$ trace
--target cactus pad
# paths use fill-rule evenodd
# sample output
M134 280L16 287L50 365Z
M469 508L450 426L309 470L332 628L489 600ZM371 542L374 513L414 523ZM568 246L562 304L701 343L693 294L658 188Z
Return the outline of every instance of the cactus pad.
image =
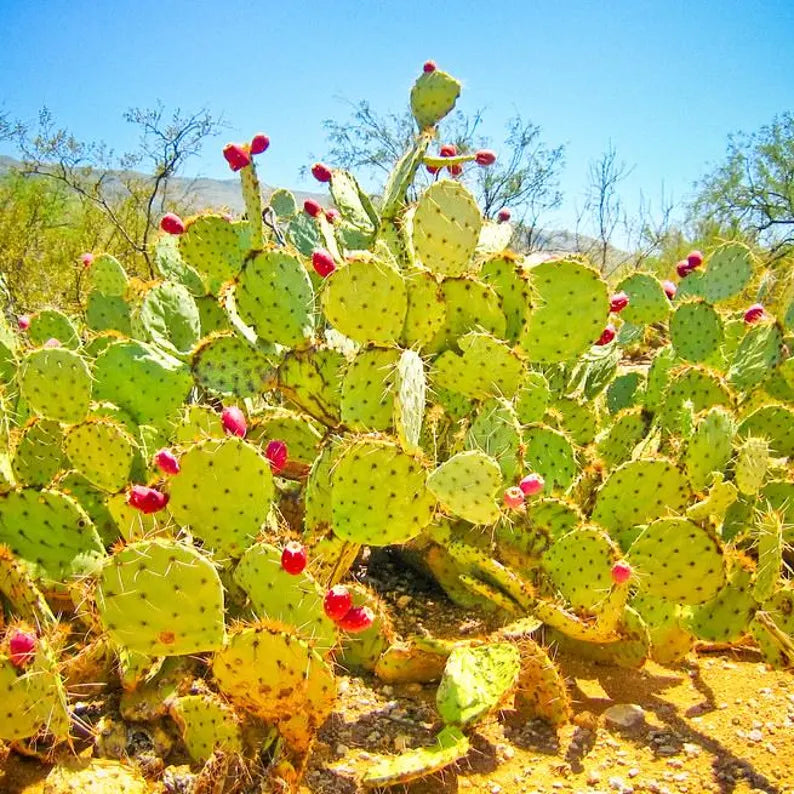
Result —
M169 702L169 714L177 725L188 753L194 762L204 764L218 748L233 753L242 753L242 736L239 724L234 712L217 697L209 694L179 696Z
M703 490L708 483L711 472L721 472L730 460L732 453L732 442L734 431L734 425L731 413L722 407L717 406L709 410L699 421L689 441L684 458L688 477L695 491Z
M80 341L76 327L70 319L63 313L55 309L44 309L31 316L30 323L27 333L30 340L34 345L40 346L52 338L57 339L63 347L74 350L80 347Z
M265 391L273 372L269 358L246 340L231 332L214 333L205 338L193 352L191 364L194 379L201 387L214 394L222 396L252 397Z
M679 289L679 297L689 294L695 294L712 304L725 301L739 294L749 282L752 275L752 258L750 250L742 243L730 242L719 247L708 257L704 271L692 273L683 280Z
M236 277L243 264L243 259L238 228L225 218L218 215L202 215L187 223L185 232L179 236L179 252L184 262L199 275L208 291L217 296L222 285Z
M343 423L352 430L361 431L386 431L391 427L394 402L395 372L400 356L399 350L392 348L380 348L371 346L360 350L345 372L342 382L341 410Z
M13 474L20 485L42 486L47 485L60 470L64 468L65 460L62 450L63 434L57 421L43 419L33 419L25 426L15 448L12 463Z
M747 437L739 447L734 469L734 477L735 483L741 493L751 496L757 494L763 485L769 466L769 447L766 439L755 437Z
M95 486L110 493L114 493L125 487L129 480L136 444L120 424L107 419L87 420L69 429L64 440L64 451L73 467Z
M200 339L200 316L198 307L188 289L180 284L165 282L150 288L144 296L139 309L133 316L132 324L136 337L154 342L165 349L186 354Z
M601 432L596 440L596 451L605 464L610 467L617 466L627 461L632 455L634 449L647 435L650 425L650 419L643 411L641 406L626 409L616 415L612 424Z
M790 457L794 456L794 410L781 405L766 405L759 408L744 419L738 429L739 436L746 437L751 435L768 439L770 452L775 455Z
M543 425L533 425L524 431L524 458L528 469L538 473L546 480L548 488L558 487L565 490L572 484L577 472L577 467L573 445L564 433Z
M707 369L696 366L688 366L677 370L670 375L670 379L665 390L659 418L664 428L672 432L679 432L681 410L686 402L690 402L694 412L698 413L716 405L731 406L732 398L729 389L719 375Z
M451 513L475 524L492 524L499 518L500 512L496 499L502 486L502 478L499 464L485 453L477 451L469 451L456 454L443 463L427 477L427 487L436 497L441 505Z
M522 439L520 426L514 410L509 402L497 399L491 399L483 403L467 432L464 444L465 449L482 451L498 462L505 482L510 482L517 479L520 472Z
M406 275L405 280L407 292L407 309L401 339L405 347L420 347L432 341L445 324L446 314L446 306L440 287L430 272L417 270Z
M751 632L767 662L775 667L783 668L790 667L794 659L794 589L788 586L780 588L770 599L764 601L750 626Z
M621 312L621 316L626 322L636 325L650 324L665 321L670 311L670 303L660 282L650 274L640 272L635 273L621 281L617 287L617 292L625 292L629 297L629 305Z
M767 378L778 363L781 356L782 336L776 323L765 323L749 327L738 345L726 377L733 388L747 391Z
M543 719L555 727L561 726L569 721L571 716L571 706L564 677L543 647L530 638L521 638L517 644L521 660L521 667L517 683L515 702L515 710L525 719Z
M420 130L435 126L442 119L453 109L461 90L461 83L446 72L437 69L431 72L423 72L412 87L410 100L412 113Z
M400 356L396 373L396 383L397 389L394 402L394 424L396 433L401 445L406 452L418 452L424 416L427 386L423 360L414 350L404 350Z
M670 321L670 331L673 347L677 355L683 359L693 362L701 362L713 354L719 347L723 338L722 322L716 310L706 303L697 301L686 301L678 306Z
M22 362L19 383L21 392L34 412L46 418L63 422L79 422L87 412L92 392L92 379L86 362L79 354L64 348L37 349L28 354Z

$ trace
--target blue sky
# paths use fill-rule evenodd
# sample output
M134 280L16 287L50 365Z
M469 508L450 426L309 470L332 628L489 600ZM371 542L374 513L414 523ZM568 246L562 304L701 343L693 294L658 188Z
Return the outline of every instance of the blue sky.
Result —
M312 189L316 183L299 179L299 168L325 149L322 120L348 116L343 100L367 99L380 111L401 110L423 61L430 58L464 82L461 110L487 109L484 131L498 140L506 120L517 111L539 124L549 145L567 144L567 163L562 179L565 207L547 225L572 227L575 203L581 205L588 164L612 142L620 158L635 169L621 187L627 207L635 208L640 191L655 200L662 184L675 199L683 199L709 164L721 160L729 131L754 130L794 104L794 0L651 0L448 2L341 0L334 2L249 2L60 0L0 0L0 22L5 34L0 56L0 109L30 121L44 104L81 139L103 139L120 151L134 144L133 132L120 117L129 106L151 106L157 101L191 110L204 106L227 120L231 130L189 164L189 175L230 176L219 151L226 139L246 139L259 129L271 136L271 148L261 164L266 183Z

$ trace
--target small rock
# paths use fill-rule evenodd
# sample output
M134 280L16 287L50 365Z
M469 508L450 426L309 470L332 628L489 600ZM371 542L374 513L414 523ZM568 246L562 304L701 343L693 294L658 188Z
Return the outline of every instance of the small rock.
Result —
M412 600L412 596L406 594L397 599L397 606L402 609L406 608L410 604Z
M346 755L349 751L349 748L345 745L339 742L335 749L336 754L342 756Z
M763 738L763 733L757 729L752 729L747 735L747 740L754 742L760 742Z
M502 787L498 784L493 784L490 789L490 793L493 794L498 794L502 791Z
M600 773L595 770L591 770L587 777L587 781L588 785L594 785L601 781L601 777Z
M662 744L656 748L656 753L661 756L669 756L676 755L678 751L676 747L672 745L666 744Z
M605 711L604 716L608 725L624 729L628 729L637 727L643 723L645 719L644 711L641 707L635 704L616 704Z
M691 743L684 743L683 748L684 751L687 756L694 757L700 755L701 749L698 745Z
M636 767L633 767L629 769L627 773L630 778L634 778L640 774L640 769Z
M667 761L667 765L673 768L683 768L683 761L680 759L672 758Z

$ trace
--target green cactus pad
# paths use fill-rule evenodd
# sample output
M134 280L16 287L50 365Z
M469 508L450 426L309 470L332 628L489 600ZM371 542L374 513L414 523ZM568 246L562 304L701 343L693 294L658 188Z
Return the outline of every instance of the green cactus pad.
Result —
M85 316L86 324L90 329L97 332L115 331L128 336L132 333L131 310L129 303L123 298L116 296L108 296L95 291L89 294L87 301Z
M671 346L666 346L659 349L654 355L648 372L644 403L646 408L651 411L656 411L663 402L665 391L672 376L671 374L677 358Z
M575 444L586 445L593 441L599 429L600 419L596 406L590 400L567 398L559 398L553 402L547 415L550 422L554 418L558 427L568 435Z
M63 449L73 467L95 486L110 493L118 492L125 487L129 480L136 445L132 437L116 422L103 418L84 422L69 429L65 436Z
M87 363L80 355L73 351L64 348L36 349L23 358L19 378L20 391L33 412L48 419L64 422L79 422L87 413L92 392L92 380Z
M451 180L442 180L430 186L421 196L413 218L413 247L418 258L427 269L438 275L447 276L460 276L472 270L472 260L482 225L481 216L476 201L470 192L461 183Z
M247 593L256 616L287 625L324 656L337 642L337 631L332 621L325 616L323 609L323 592L307 571L297 575L288 574L281 566L281 550L267 543L257 543L246 550L234 571L234 581Z
M107 494L93 486L87 479L77 472L72 471L64 474L57 480L57 490L73 498L85 511L91 519L104 546L109 546L119 539L119 530L106 504Z
M32 419L26 425L15 447L12 462L12 468L15 479L20 485L39 486L47 485L59 471L65 467L65 458L62 450L63 434L57 422L44 419Z
M290 347L303 345L314 334L314 291L306 268L297 258L279 249L268 249L247 260L237 280L236 301L240 317L253 328L261 339Z
M734 469L734 481L740 492L746 495L756 495L763 486L770 463L769 456L769 446L766 439L752 436L745 439L739 447Z
M7 545L15 554L26 562L35 576L51 583L62 583L69 577L95 572L104 557L104 550L95 528L85 512L73 498L54 490L26 488L10 492L0 497L0 543Z
M740 243L731 242L718 247L707 259L704 270L692 273L680 282L677 299L692 294L701 297L709 303L713 304L725 301L739 294L752 278L752 256L748 247Z
M324 534L331 526L333 518L331 503L331 476L341 451L339 441L331 437L315 459L310 470L306 486L305 497L305 530Z
M512 400L522 382L524 374L524 362L507 344L489 334L475 331L466 334L457 340L462 356L451 350L441 354L434 362L431 377L434 386L450 390L471 398L486 398L494 395Z
M447 73L437 69L430 72L423 72L412 87L410 100L412 113L420 130L435 126L442 119L453 109L461 90L460 82Z
M214 410L206 406L192 405L184 409L173 431L173 438L177 444L186 445L211 437L220 438L225 437L220 415Z
M711 473L723 471L730 460L732 453L732 442L734 431L734 425L731 413L723 407L718 406L708 410L698 423L688 443L684 458L687 474L695 491L703 490L708 483Z
M376 788L407 784L412 781L438 772L462 759L469 752L470 746L468 738L455 726L446 726L435 738L435 744L430 746L403 750L399 755L389 755L369 754L362 764L361 784L366 788Z
M416 173L422 164L423 158L432 139L432 133L417 136L413 144L396 163L390 173L384 186L380 210L381 216L385 221L393 220L403 208L406 202L406 195L414 180Z
M392 442L371 439L353 440L342 452L331 475L332 523L334 533L343 540L375 546L381 546L406 542L416 536L431 521L434 505L433 495L425 486L426 472L420 462L402 451Z
M323 310L330 323L339 331L355 341L362 343L372 342L387 343L395 342L401 334L407 310L407 293L404 279L396 269L384 262L371 257L367 257L350 261L327 278L322 295Z
M16 557L8 547L0 544L0 593L7 602L13 615L30 623L40 632L56 626L56 620L47 602L36 584L25 563Z
M753 596L757 602L762 602L771 597L779 582L783 568L783 554L784 544L783 527L784 513L773 510L765 510L759 519L756 532L757 568L753 592Z
M679 304L670 321L670 331L673 347L677 355L688 361L695 362L704 361L718 349L723 339L722 322L716 310L706 303L697 301L688 301Z
M169 714L177 725L188 753L194 762L204 764L217 749L232 753L243 753L242 734L238 720L233 710L212 694L178 696L169 703Z
M229 318L226 312L216 297L211 295L196 297L195 301L199 311L201 334L203 338L214 332L229 330L230 326Z
M759 384L768 377L780 360L783 341L779 328L773 323L765 323L750 327L742 338L734 355L726 377L733 388L746 391Z
M369 197L362 189L353 175L346 171L339 169L333 169L329 186L334 205L338 209L344 220L361 231L364 235L373 237L379 223L379 219Z
M609 385L606 392L607 404L608 409L611 414L616 414L622 410L631 407L637 401L638 395L643 379L641 373L634 371L629 371L616 376Z
M328 426L336 426L341 420L341 393L338 374L344 362L344 357L339 353L330 349L314 348L301 351L294 351L286 355L278 370L278 384L281 391L288 399L306 413Z
M436 497L441 505L454 515L476 524L492 524L500 517L500 511L497 499L501 498L502 477L499 463L481 451L468 451L456 454L443 463L427 477L427 487Z
M310 257L314 249L324 245L316 219L302 211L290 218L286 231L287 239L292 246L305 256Z
M253 543L267 516L275 491L269 463L256 447L235 436L220 441L209 439L198 443L184 453L180 460L181 474L171 480L169 509L175 520L202 540L205 546L221 554L238 556Z
M276 189L270 196L269 201L269 205L279 218L288 218L296 214L298 210L295 196L289 190L283 189Z
M63 313L55 309L44 309L30 316L30 325L27 332L29 340L35 345L40 346L52 338L59 340L62 346L75 351L80 345L79 335L72 321Z
M396 391L394 403L394 424L396 433L402 447L406 452L414 453L419 451L422 427L424 416L427 387L424 364L420 356L414 350L404 350L400 356L396 372Z
M154 260L155 266L163 278L186 287L192 295L197 297L205 295L207 291L206 287L198 273L183 260L179 249L179 236L164 234L157 239L154 249Z
M265 448L270 440L280 440L286 443L288 450L288 468L297 465L308 468L317 457L324 432L324 428L308 416L282 408L269 408L256 417L247 435L248 440Z
M518 391L514 399L514 404L518 417L522 424L529 424L541 422L544 416L551 397L551 392L548 381L540 372L527 372L524 376Z
M786 586L780 589L769 599L762 604L750 626L751 632L767 662L775 667L782 668L790 667L794 661L794 588Z
M199 275L208 292L217 295L223 284L235 278L243 265L243 255L238 228L227 219L219 215L201 215L188 222L185 231L178 239L179 252L183 261Z
M524 460L528 470L538 473L545 479L548 490L556 487L565 490L572 484L577 472L577 467L574 449L566 434L543 425L533 425L524 431Z
M634 449L646 436L650 427L650 419L643 411L641 405L632 408L628 408L616 415L612 424L603 430L596 439L596 450L598 455L608 467L615 467L627 461L632 455Z
M132 324L136 337L153 342L167 350L183 353L188 352L200 339L200 317L198 308L191 294L186 287L179 284L165 282L154 286L147 291L138 310L133 317Z
M483 265L480 274L480 278L494 289L501 301L502 309L506 319L505 339L514 344L518 342L524 322L526 311L531 299L531 293L526 273L522 270L515 255L507 253L487 260Z
M689 498L689 487L685 477L669 460L660 459L640 459L628 462L615 469L598 491L591 519L609 530L613 537L619 532L682 509Z
M529 271L532 301L520 342L532 362L551 363L568 361L588 350L599 337L607 322L609 303L607 286L594 269L580 263L571 261L550 261L539 264Z
M775 455L790 457L794 456L794 411L782 405L766 405L757 409L742 421L738 430L739 435L743 437L754 436L766 438L770 446L770 452Z
M520 655L518 649L510 643L494 643L475 647L456 647L448 658L436 697L436 702L440 715L446 724L464 726L480 719L498 707L511 692L517 681L520 670Z
M612 589L611 567L621 556L615 545L604 532L592 527L581 527L557 539L543 556L542 565L555 590L563 595L573 608L594 611L604 602Z
M715 597L725 583L726 577L722 551L716 537L709 531L683 518L664 518L654 521L644 528L629 549L628 558L636 573L642 592L670 601L693 605L701 604Z
M502 312L499 298L493 288L473 278L447 278L440 284L445 304L445 323L427 347L434 353L455 345L460 346L460 340L465 334L475 331L487 331L502 340L505 334L505 317Z
M154 539L130 544L108 559L103 568L97 591L97 606L102 624L114 642L132 651L154 656L177 656L216 650L222 646L224 639L223 591L219 577L212 562L195 549L169 540Z
M113 256L105 253L95 256L86 273L86 290L95 291L107 296L123 297L128 287L128 277L120 262Z
M518 478L522 464L520 451L522 446L521 428L514 410L508 401L496 399L489 399L482 404L472 422L464 440L464 448L468 450L480 450L498 462L504 481L510 482Z
M686 366L671 373L659 412L659 419L664 429L675 433L680 432L681 412L686 402L691 403L692 411L698 413L717 405L731 407L732 401L730 390L717 373L699 366Z
M621 317L628 323L636 325L644 325L665 321L671 309L669 301L660 282L650 274L640 272L623 279L617 286L616 291L626 293L629 297L629 304L621 313Z
M530 638L523 637L517 642L521 660L521 669L517 683L515 702L515 710L525 719L542 719L556 727L564 725L571 719L571 706L564 677L543 647Z
M424 271L415 271L406 275L405 282L407 293L407 310L401 339L404 346L418 348L432 341L443 327L446 319L446 306L441 289L431 273Z
M342 382L341 415L343 423L353 431L386 431L391 427L394 402L395 378L395 371L400 358L400 351L395 348L382 348L371 346L360 350L345 372Z
M265 391L274 376L274 369L269 358L247 341L232 332L214 333L203 339L192 355L191 364L193 376L197 384L211 393L221 396L235 396L240 398L253 397Z
M631 607L636 610L647 625L651 643L651 656L657 663L670 665L682 660L692 648L693 634L684 627L685 607L641 592L631 600Z
M119 341L108 346L96 359L94 370L95 380L95 399L108 401L123 409L138 423L145 424L161 421L175 413L183 405L192 385L192 379L187 368L182 362L155 348L144 343L129 341Z

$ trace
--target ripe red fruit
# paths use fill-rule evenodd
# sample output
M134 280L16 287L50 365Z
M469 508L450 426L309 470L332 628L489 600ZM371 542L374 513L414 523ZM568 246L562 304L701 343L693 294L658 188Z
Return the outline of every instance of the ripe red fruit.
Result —
M632 570L629 564L624 561L618 561L611 567L611 578L615 584L624 584L632 577Z
M683 278L689 275L694 269L687 260L682 260L677 263L676 267L676 271L679 277Z
M311 172L315 179L322 183L330 182L332 177L332 172L325 164L317 162L311 167Z
M304 202L303 207L304 211L311 217L315 218L323 211L321 205L316 201L312 199L308 199Z
M235 406L230 406L223 409L221 416L223 427L227 434L244 438L247 431L247 425L245 417L241 409Z
M185 225L181 218L177 214L169 213L164 215L160 222L160 229L168 234L177 235L182 235L185 231Z
M524 503L525 498L522 489L517 486L513 486L505 490L503 497L504 506L510 509L515 509L521 507Z
M453 176L460 176L463 171L462 165L451 165L447 167L449 173Z
M239 144L229 143L223 148L223 155L230 167L232 171L236 172L251 164L251 157L249 151L243 146Z
M619 292L610 297L610 311L614 313L619 313L629 305L629 296L624 292Z
M275 474L280 473L286 465L288 458L288 449L287 445L284 441L276 440L272 440L266 445L265 455L270 463L271 471Z
M154 458L155 464L159 470L166 474L175 475L180 472L180 466L178 460L172 451L164 448L158 451Z
M61 342L56 338L52 337L54 338L50 338L44 342L43 347L49 349L58 348L61 346Z
M352 607L338 623L339 627L350 633L358 633L366 630L373 624L375 616L372 610L366 606L360 606L358 607Z
M423 65L423 73L431 73L435 71L437 67L436 63L431 60L427 60Z
M427 164L425 167L428 172L433 175L437 174L441 169L440 167L434 166Z
M511 217L511 212L508 208L503 208L498 212L497 217L497 221L500 223L508 222Z
M29 328L31 320L30 315L21 315L18 319L18 325L21 331L25 331Z
M677 286L672 281L666 280L661 282L661 284L668 299L673 300L677 292Z
M690 268L694 269L698 267L703 263L704 259L703 255L699 250L694 250L688 254L687 259Z
M307 562L307 553L305 547L297 541L289 541L286 545L282 552L281 559L281 565L283 570L290 575L298 575L305 569Z
M765 313L763 305L757 302L747 309L744 315L744 322L747 324L753 324L762 319Z
M494 164L497 158L496 153L491 150L480 150L475 153L475 162L481 166L489 166Z
M270 141L268 137L262 133L257 133L252 139L250 145L250 153L253 155L257 155L266 151L270 144Z
M352 608L352 596L346 587L342 585L336 585L326 593L323 604L326 616L335 622L342 620Z
M541 492L545 486L545 480L538 474L533 473L526 476L519 483L519 488L525 496L532 496Z
M127 497L127 504L145 514L151 514L162 510L167 504L169 500L169 495L150 487L139 485L134 485L130 490Z
M616 329L609 323L603 330L601 335L595 344L598 346L602 346L608 344L613 341L616 335Z
M7 638L8 642L8 654L9 660L17 669L22 669L32 662L35 657L37 648L37 637L35 633L21 629L13 629L9 631Z
M337 222L341 217L339 212L335 208L331 208L325 211L325 217L328 223L333 224Z
M94 254L87 252L80 255L80 260L84 268L88 268L92 263L94 259Z
M323 278L328 276L335 271L336 267L333 257L326 249L315 249L312 254L312 264L316 273Z
M456 144L445 144L440 147L439 154L442 157L449 157L456 156L458 152Z

